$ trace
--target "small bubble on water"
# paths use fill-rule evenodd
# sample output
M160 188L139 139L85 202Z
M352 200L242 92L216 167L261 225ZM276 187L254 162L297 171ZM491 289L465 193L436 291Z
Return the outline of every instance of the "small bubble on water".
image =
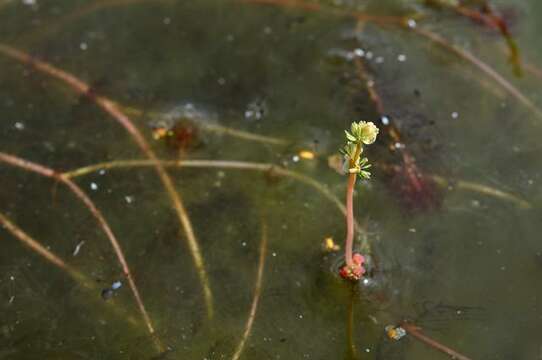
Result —
M453 119L457 119L459 116L458 112L453 112L452 111L451 116Z
M16 128L14 129L20 130L20 131L25 129L25 127L24 123L20 122L15 122L14 127Z
M98 171L99 175L103 175L102 176L106 174L106 170L104 169L102 169Z
M399 62L403 62L406 61L406 55L403 54L399 54L397 58L397 59Z
M358 48L353 51L353 52L355 56L362 57L365 55L365 51L363 49L359 48Z
M382 56L378 56L377 58L376 56L375 62L378 64L380 64L384 62L384 58Z
M98 185L96 183L92 182L90 185L91 190L96 191L98 189Z
M382 124L384 125L388 125L390 122L390 121L389 117L385 116L382 116L381 119Z
M371 60L373 57L373 53L370 51L368 51L365 56L367 58L365 59Z
M407 24L409 28L415 28L417 25L416 21L413 19L408 19Z
M132 204L134 200L134 196L128 195L124 197L126 198L125 199L126 203L131 204Z
M292 158L292 161L297 162L301 159L299 157L298 155L294 155Z
M277 255L276 251L275 253L274 251L272 254L273 257L276 257Z
M163 22L166 26L167 25L171 24L171 18L167 17L166 16L163 20Z
M225 78L221 77L217 80L217 81L219 85L223 86L223 84L224 86L226 82Z
M79 48L80 46L80 49L84 51L88 49L88 44L85 42L81 42Z

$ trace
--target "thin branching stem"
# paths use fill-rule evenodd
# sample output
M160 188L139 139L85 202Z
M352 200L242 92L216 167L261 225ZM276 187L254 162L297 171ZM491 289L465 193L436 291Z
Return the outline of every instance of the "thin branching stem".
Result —
M365 22L370 22L382 26L398 26L415 34L427 39L475 66L522 104L531 110L537 117L542 118L542 110L518 89L506 79L487 64L480 59L465 50L453 45L441 36L426 29L416 26L408 26L408 17L387 17L373 16L353 11L344 11L326 8L316 3L296 0L237 0L246 3L265 4L283 7L292 7L301 9L307 11L325 11L328 13L351 18Z
M261 294L265 264L267 245L267 225L264 221L262 224L262 236L260 244L258 268L254 289L254 296L244 332L240 341L236 348L234 355L232 356L232 360L237 360L239 359L252 330Z
M433 339L426 335L422 333L420 328L411 323L407 322L403 322L400 326L406 330L407 334L412 336L418 340L435 349L448 355L453 359L460 360L471 360L469 357L465 356Z
M61 258L52 251L48 249L39 242L33 238L6 216L0 212L0 225L25 246L29 248L34 253L59 269L65 273L80 285L81 287L90 291L97 291L96 282L68 264ZM120 308L117 306L105 306L108 310L112 311L123 318L129 324L135 326L141 325L141 323L133 317L120 312ZM110 300L114 303L113 299Z
M75 92L83 96L87 96L98 106L124 127L124 128L147 157L154 163L153 165L168 194L184 232L190 252L203 288L204 297L206 304L208 317L212 319L213 313L213 299L208 277L197 239L187 212L178 193L174 187L172 179L160 163L157 157L144 137L128 116L123 113L112 100L100 95L94 94L90 86L75 76L51 65L45 62L34 58L27 54L8 45L0 44L0 53L24 64L28 65L41 72L59 80L70 86Z
M257 171L274 175L292 178L313 188L323 195L327 199L335 205L345 217L347 213L346 208L342 202L324 185L311 177L305 175L273 164L239 161L217 160L160 160L161 166L168 167L210 168L216 168ZM146 167L152 166L153 162L149 160L116 160L118 161L105 162L87 166L63 173L63 176L69 178L82 176L103 169ZM359 234L366 235L358 222L354 220L354 226ZM370 252L370 248L366 236L363 236L363 248Z
M426 29L418 27L408 28L416 34L429 40L433 43L455 54L462 59L470 63L495 82L518 101L531 110L537 117L542 118L542 110L511 83L491 67L473 54L450 43L446 39L439 35Z
M99 225L104 232L111 243L124 274L127 279L140 312L147 326L149 332L157 342L159 350L163 351L163 346L155 335L155 331L150 318L146 310L132 274L130 270L122 249L111 228L99 209L95 205L82 189L70 179L62 176L57 172L44 166L6 153L0 152L0 161L13 166L24 169L61 182L69 188L74 194L86 207L97 221Z
M284 139L275 137L257 134L208 122L201 121L196 123L199 129L217 134L230 136L238 139L272 145L288 145L290 142ZM131 116L138 116L136 117L146 116L158 118L169 117L169 115L155 111L144 111L133 106L123 105L117 103L117 105L122 111Z

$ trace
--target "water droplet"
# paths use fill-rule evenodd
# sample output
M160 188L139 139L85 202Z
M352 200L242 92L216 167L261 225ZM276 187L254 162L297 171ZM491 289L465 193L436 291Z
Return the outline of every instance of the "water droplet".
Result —
M408 19L407 24L409 28L415 28L417 25L416 21L413 19Z
M353 52L355 56L362 57L365 55L365 51L363 49L359 48L358 48L353 51Z

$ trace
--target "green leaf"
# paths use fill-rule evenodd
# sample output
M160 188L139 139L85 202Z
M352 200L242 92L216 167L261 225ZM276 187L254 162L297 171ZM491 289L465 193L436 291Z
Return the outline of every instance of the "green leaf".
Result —
M345 129L345 133L347 140L354 142L358 141L357 140L356 137L355 137L350 133L346 130Z

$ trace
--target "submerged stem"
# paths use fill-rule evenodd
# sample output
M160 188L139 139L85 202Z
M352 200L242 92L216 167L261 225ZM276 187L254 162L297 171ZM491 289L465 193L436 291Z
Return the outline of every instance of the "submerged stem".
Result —
M97 290L96 285L95 287L96 282L68 264L61 258L50 250L49 250L36 240L34 239L2 213L0 213L0 225L13 235L19 241L37 255L64 272L84 288L91 291ZM122 314L123 318L131 325L135 326L141 324L131 316L126 317L125 314ZM114 312L115 314L120 315L119 307L115 306L106 306L106 308Z
M469 357L465 356L450 348L427 336L422 333L420 328L411 323L407 322L403 322L400 326L406 330L407 334L411 335L422 342L431 347L448 355L453 359L462 360L471 360Z
M61 182L69 188L74 194L86 207L97 221L111 243L123 272L129 283L132 293L150 334L156 340L158 349L162 352L163 346L159 339L155 337L155 331L150 318L146 310L122 249L111 228L99 209L95 205L82 189L70 179L62 176L57 172L44 166L6 153L0 152L0 162L27 170L38 174ZM53 260L51 257L49 260Z
M265 263L266 254L267 246L267 224L263 221L262 228L262 238L260 243L258 269L254 289L254 295L251 307L243 335L239 344L238 345L234 354L232 357L232 360L238 360L244 348L246 342L251 333L256 314L261 293Z
M219 168L243 170L249 170L263 172L270 172L275 175L292 178L305 184L313 188L319 192L336 206L341 213L345 216L348 214L346 208L328 188L324 185L312 178L303 174L274 165L275 164L238 161L218 160L160 160L160 164L165 167L215 168ZM152 166L153 162L149 160L116 160L118 161L105 162L87 166L63 173L62 176L68 178L72 178L86 175L90 173L104 169L144 167ZM353 219L353 227L360 233L365 235L363 229L355 219ZM370 253L370 246L367 240L366 236L363 236L362 247Z
M62 81L73 89L76 93L87 97L108 114L124 128L142 151L153 163L153 165L172 203L179 221L183 229L186 236L187 243L203 288L203 292L209 318L213 318L213 299L208 277L201 252L190 219L179 195L174 186L171 178L160 163L157 157L144 137L128 116L123 113L113 101L106 97L95 94L90 86L75 76L48 63L34 58L28 54L5 44L0 43L0 54L16 60L52 77Z

